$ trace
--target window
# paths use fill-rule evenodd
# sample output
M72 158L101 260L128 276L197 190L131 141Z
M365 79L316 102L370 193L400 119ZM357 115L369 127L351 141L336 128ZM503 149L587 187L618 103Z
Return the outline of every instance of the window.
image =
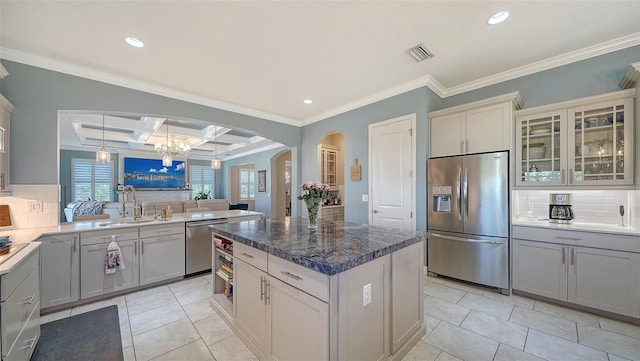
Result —
M242 169L242 167L239 171L239 177L240 185L239 183L240 195L240 199L242 200L255 199L255 173L253 169Z
M93 160L85 159L72 159L72 187L74 200L85 200L108 201L112 201L113 197L112 171L112 167L111 163L105 164L101 163L97 163Z
M197 193L209 191L211 198L214 198L214 169L207 166L190 166L190 177L192 192L192 199Z

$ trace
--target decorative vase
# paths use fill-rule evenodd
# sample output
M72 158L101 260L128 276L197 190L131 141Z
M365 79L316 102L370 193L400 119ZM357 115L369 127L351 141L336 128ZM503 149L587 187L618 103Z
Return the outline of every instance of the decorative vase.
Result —
M318 227L317 222L317 218L321 200L320 198L310 198L305 200L307 208L308 216L308 229L317 229Z

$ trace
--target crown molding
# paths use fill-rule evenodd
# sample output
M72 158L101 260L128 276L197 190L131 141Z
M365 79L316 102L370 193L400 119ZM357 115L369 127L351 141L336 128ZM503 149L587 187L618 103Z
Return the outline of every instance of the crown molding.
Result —
M635 63L631 63L627 70L627 71L621 80L619 86L624 89L634 87L637 82L640 78L640 61Z
M340 114L392 97L421 87L427 86L435 93L442 98L444 93L444 87L434 78L430 75L424 76L379 92L339 107L306 119L304 120L302 125L308 125L328 118Z
M16 110L15 109L14 105L5 97L1 94L0 95L0 108L1 108L9 112L10 113L11 113Z
M8 71L4 67L0 62L0 79L2 79L9 75Z
M504 103L511 103L513 110L517 110L522 108L524 104L520 95L519 91L516 91L505 94L464 104L451 107L434 111L428 113L429 118L448 115L463 112L474 109L481 108Z
M546 70L602 55L634 46L640 45L640 33L635 33L629 35L598 44L550 58L489 76L459 85L448 88L444 91L444 97L452 96L510 80Z
M607 102L624 98L632 98L636 96L636 91L635 87L630 89L627 89L601 94L575 99L559 102L528 108L517 110L514 113L515 116L520 116L544 112L555 111L559 109L573 108L587 105L599 102Z
M135 80L125 77L85 67L27 53L9 48L0 47L1 58L3 59L67 74L145 92L215 108L264 119L295 126L301 126L301 121L270 113L217 100L186 92L180 91L148 82Z

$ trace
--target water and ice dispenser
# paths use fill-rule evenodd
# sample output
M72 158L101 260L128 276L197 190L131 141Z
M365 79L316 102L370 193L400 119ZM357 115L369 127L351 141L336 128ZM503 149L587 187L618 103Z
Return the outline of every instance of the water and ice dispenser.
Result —
M452 186L433 186L432 189L432 212L451 212L452 190Z

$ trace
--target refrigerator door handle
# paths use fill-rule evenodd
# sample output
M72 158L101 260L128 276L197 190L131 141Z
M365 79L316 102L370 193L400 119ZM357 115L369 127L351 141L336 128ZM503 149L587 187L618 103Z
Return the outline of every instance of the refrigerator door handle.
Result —
M457 200L458 216L459 220L462 220L462 201L461 197L462 177L462 168L458 166L458 175L456 188L457 196Z
M465 204L465 219L468 218L469 214L469 204L468 183L468 170L466 167L464 170L464 181L463 186L464 184L463 192L463 196Z
M489 244L496 245L500 245L504 244L503 242L494 240L480 240L464 238L445 235L438 234L432 232L431 235L435 237L461 242L474 243Z

